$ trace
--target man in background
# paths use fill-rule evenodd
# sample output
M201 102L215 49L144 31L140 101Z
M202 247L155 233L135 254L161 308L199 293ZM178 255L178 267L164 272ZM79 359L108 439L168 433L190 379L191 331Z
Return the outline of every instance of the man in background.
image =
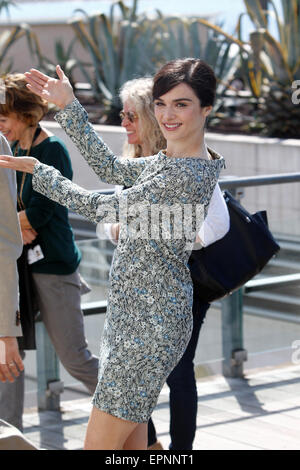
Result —
M22 335L18 305L18 279L16 262L22 251L22 242L16 209L16 188L15 173L9 170L0 169L0 382L8 381L12 383L24 368L18 349L17 337ZM0 154L11 154L10 148L5 138L0 134Z

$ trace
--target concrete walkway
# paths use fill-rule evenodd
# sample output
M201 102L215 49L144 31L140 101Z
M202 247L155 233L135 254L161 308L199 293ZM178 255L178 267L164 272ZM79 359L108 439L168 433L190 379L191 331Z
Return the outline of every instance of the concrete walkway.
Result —
M198 409L197 432L194 446L194 450L300 450L300 365L286 365L285 367L267 368L246 372L246 379L227 379L221 376L217 376L198 380L199 404ZM62 401L62 412L43 412L37 413L36 409L27 409L24 418L24 434L36 445L45 449L81 450L91 407L90 399L85 399ZM168 390L166 386L162 391L153 418L157 428L158 437L166 450L169 444L168 428L169 424Z

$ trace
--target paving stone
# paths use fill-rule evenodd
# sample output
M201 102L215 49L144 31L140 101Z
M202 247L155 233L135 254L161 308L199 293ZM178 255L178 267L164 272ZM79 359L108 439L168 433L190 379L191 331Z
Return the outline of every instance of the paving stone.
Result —
M260 370L248 371L245 379L227 379L222 376L198 379L197 384L199 396L198 405L197 430L194 445L194 450L300 450L300 366L288 366ZM24 415L24 433L34 444L46 449L81 450L92 405L90 398L66 401L61 404L62 412L27 410ZM157 406L153 414L153 418L157 431L158 438L166 450L170 444L169 430L169 388L165 386L160 395Z

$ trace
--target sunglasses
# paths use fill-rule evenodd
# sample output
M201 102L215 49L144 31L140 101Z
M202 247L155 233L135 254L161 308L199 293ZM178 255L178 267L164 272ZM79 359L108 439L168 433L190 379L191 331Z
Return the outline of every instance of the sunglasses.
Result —
M138 115L135 112L131 111L126 112L122 111L119 114L120 117L123 122L126 116L128 120L132 123L138 119Z

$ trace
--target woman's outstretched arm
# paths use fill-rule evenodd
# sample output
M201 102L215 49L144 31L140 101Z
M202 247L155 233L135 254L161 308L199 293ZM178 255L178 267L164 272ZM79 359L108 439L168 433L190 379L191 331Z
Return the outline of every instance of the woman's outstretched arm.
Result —
M54 117L74 143L87 162L98 176L101 181L111 184L124 185L128 187L132 186L147 164L148 159L126 159L116 157L99 136L89 122L87 113L75 97L71 84L61 68L57 65L57 70L58 79L51 78L37 70L33 69L25 74L28 81L28 88L33 92L43 98L57 105L62 110Z
M90 192L73 183L68 179L62 176L60 172L53 167L40 163L37 159L30 157L0 156L0 167L33 173L32 183L33 189L51 199L96 223L101 222L118 223L122 218L122 224L129 222L136 217L140 218L140 224L147 232L149 228L148 219L152 208L163 210L171 206L179 217L187 204L188 211L191 204L198 207L198 218L195 222L195 231L199 230L199 224L203 222L203 218L223 164L223 160L211 162L212 167L210 172L207 172L206 163L199 165L199 182L197 182L197 192L194 188L195 181L192 174L179 172L177 165L167 169L165 173L159 174L148 180L123 191L118 195L103 195L98 192ZM189 238L193 244L194 238L194 227L193 223L188 226ZM182 185L174 187L173 182L180 179ZM145 233L146 238L150 235Z
M103 195L98 192L91 192L77 185L61 175L59 171L53 167L41 163L36 159L32 157L15 157L4 155L0 155L0 168L9 168L15 170L33 174L32 183L34 190L42 194L50 199L75 212L95 223L100 222L105 216L105 221L115 223L117 219L119 211L118 204L118 197ZM98 209L100 204L103 210Z

